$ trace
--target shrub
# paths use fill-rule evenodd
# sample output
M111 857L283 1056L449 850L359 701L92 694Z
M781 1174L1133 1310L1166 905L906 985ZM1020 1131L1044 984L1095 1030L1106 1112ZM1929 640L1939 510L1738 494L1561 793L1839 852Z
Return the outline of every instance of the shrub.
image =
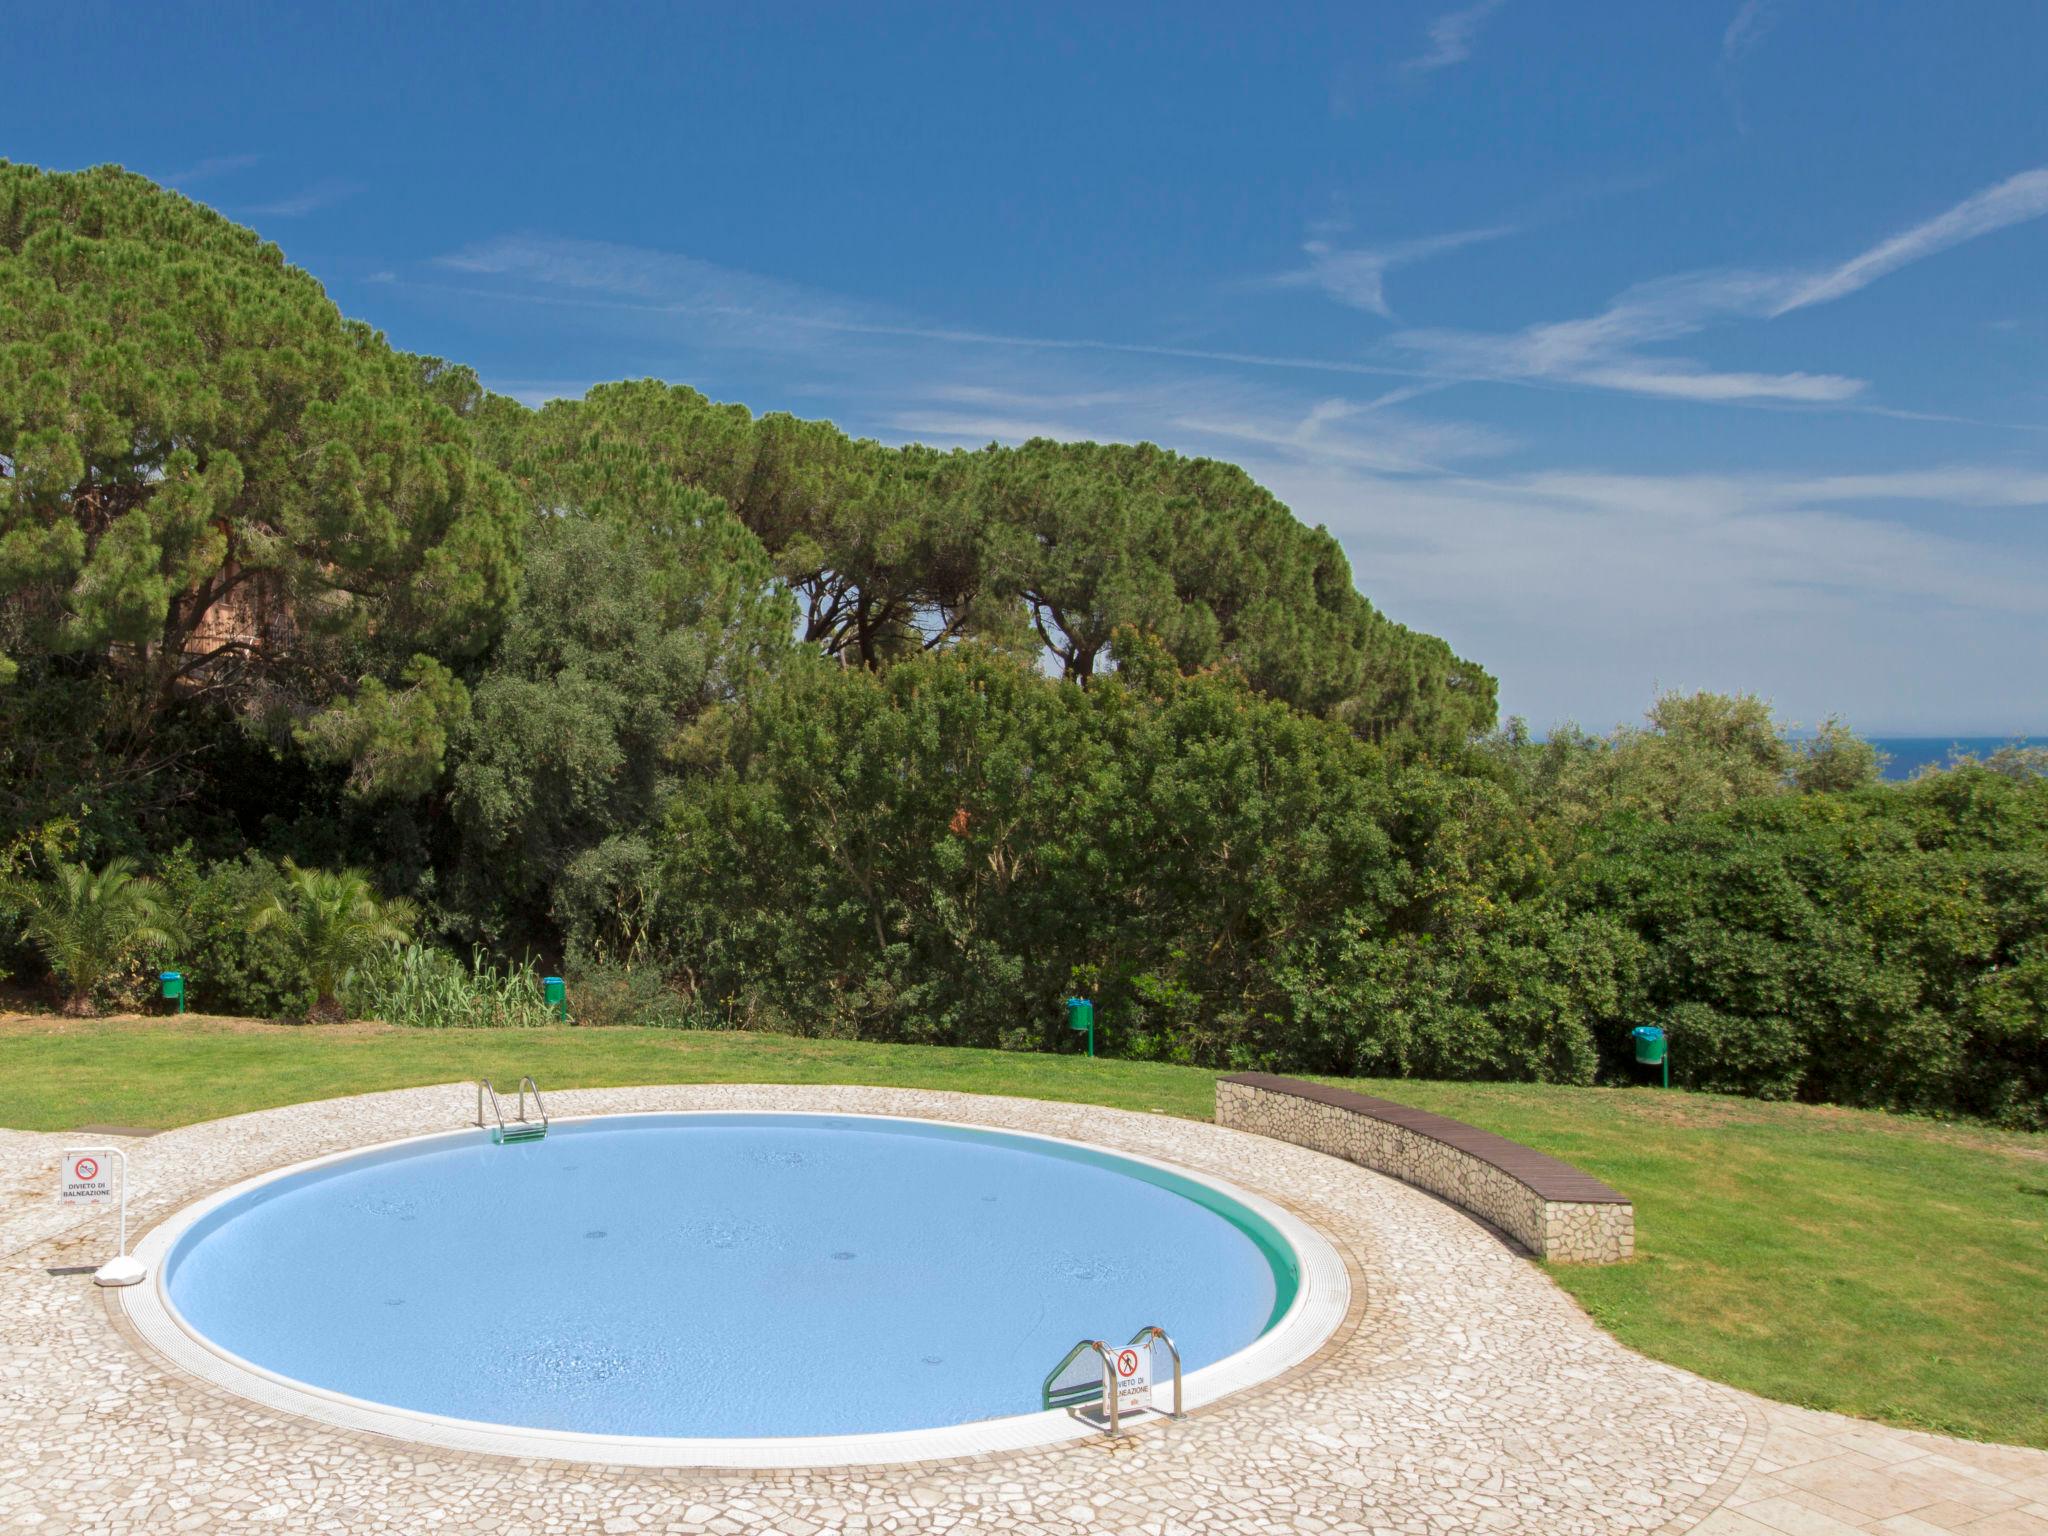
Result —
M1583 912L1604 913L1634 931L1646 951L1633 1011L1671 1026L1673 1080L1745 1093L1925 1112L1964 1112L2026 1127L2048 1123L2048 783L1967 767L1897 786L1760 801L1663 827L1634 822L1608 828L1594 858L1571 881L1567 898ZM1632 1076L1625 1029L1602 1034L1606 1066L1615 1077Z
M252 908L248 921L252 932L281 932L295 965L304 973L315 1000L307 1016L311 1022L337 1022L347 1014L339 996L357 967L408 937L414 918L408 903L379 900L365 875L355 870L330 871L304 868L286 860L282 885Z
M704 1006L701 1000L683 993L652 967L603 962L574 972L569 977L569 1000L572 1022L587 1027L646 1027L685 1029L729 1027L729 1017L724 1011Z
M1287 1066L1336 1074L1590 1083L1597 1069L1596 1033L1618 1015L1617 977L1626 974L1635 950L1629 936L1539 902L1494 907L1433 931L1389 934L1357 918L1306 941L1281 971L1292 1026L1282 1054Z
M1735 1016L1698 1002L1682 1002L1663 1014L1673 1080L1688 1087L1772 1099L1790 1099L1799 1090L1807 1065L1808 1047L1793 1022L1779 1015Z
M207 1012L267 1017L305 1014L314 997L283 933L274 927L258 928L250 922L249 913L282 892L285 878L277 865L252 851L239 859L200 864L188 843L177 849L160 864L158 876L166 905L181 915L182 941L173 957L186 982L188 1006Z
M132 860L116 857L96 872L83 864L58 862L49 880L17 883L10 891L8 904L19 914L20 932L40 955L62 989L64 1013L83 1017L95 1012L95 994L129 963L145 953L168 954L177 944L176 924L153 881L137 874Z

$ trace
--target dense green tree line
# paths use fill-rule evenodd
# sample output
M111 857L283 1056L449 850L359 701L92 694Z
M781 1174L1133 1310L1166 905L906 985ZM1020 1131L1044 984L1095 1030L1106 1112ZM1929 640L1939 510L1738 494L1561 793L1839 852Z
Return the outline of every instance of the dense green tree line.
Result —
M590 1018L642 1017L880 1038L1065 1050L1058 1000L1093 995L1107 1048L1129 1056L1314 1071L1587 1081L1629 1077L1628 1028L1664 1023L1684 1083L2038 1122L2048 1118L2048 783L2022 755L1885 788L1871 749L1834 723L1800 744L1754 698L1669 697L1613 735L1496 729L1493 680L1437 639L1399 626L1358 595L1342 552L1234 466L1138 447L1042 442L964 452L887 446L647 380L532 409L487 393L465 369L397 352L247 230L118 170L61 176L0 164L0 907L0 965L81 1005L134 997L149 966L176 961L206 1008L329 1015L351 1004L451 1017L528 1017L529 962L565 966ZM490 970L489 1005L448 1005L477 963Z
M831 425L716 404L687 388L646 381L599 386L581 401L554 401L535 414L494 401L482 442L541 506L577 506L592 488L639 507L655 489L632 478L646 471L688 491L700 517L727 513L756 538L797 607L801 639L827 656L873 668L969 638L1048 659L1067 680L1087 681L1114 664L1116 631L1132 628L1162 646L1184 670L1229 663L1265 694L1348 723L1367 737L1401 733L1452 744L1494 724L1494 680L1435 639L1386 620L1355 590L1344 554L1324 529L1306 527L1238 467L1155 448L1047 442L951 453L851 439Z

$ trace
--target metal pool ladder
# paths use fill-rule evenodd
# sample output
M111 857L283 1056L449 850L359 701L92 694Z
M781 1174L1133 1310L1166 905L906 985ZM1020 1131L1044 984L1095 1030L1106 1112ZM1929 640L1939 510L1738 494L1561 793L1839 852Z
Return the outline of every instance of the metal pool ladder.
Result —
M1110 1435L1120 1434L1120 1414L1112 1352L1104 1341L1085 1339L1078 1341L1045 1380L1042 1389L1042 1405L1045 1409L1066 1408L1070 1413L1099 1404L1106 1412ZM1172 1420L1183 1419L1182 1368L1180 1353L1172 1338L1158 1325L1148 1325L1135 1333L1125 1348L1163 1344L1172 1361ZM1101 1378L1096 1380L1092 1370L1074 1374L1072 1366L1091 1351L1101 1360Z
M477 1080L477 1111L475 1123L479 1128L491 1128L493 1141L499 1144L539 1140L545 1137L550 1122L537 1084L530 1075L521 1077L516 1118L508 1123L503 1115L501 1105L491 1082L484 1079ZM532 1092L535 1108L541 1118L537 1121L528 1120L526 1109L526 1098L529 1088ZM484 1117L484 1106L487 1095L495 1122L487 1122Z

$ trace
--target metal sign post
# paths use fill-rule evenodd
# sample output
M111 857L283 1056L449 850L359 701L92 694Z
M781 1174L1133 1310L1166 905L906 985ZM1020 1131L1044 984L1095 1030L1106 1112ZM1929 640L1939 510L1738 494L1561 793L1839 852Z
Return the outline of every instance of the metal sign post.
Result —
M126 1202L128 1190L128 1161L124 1150L113 1146L68 1149L64 1155L60 1192L61 1202L67 1205L97 1205L115 1199L108 1159L120 1160L119 1216L117 1254L94 1273L96 1285L118 1287L133 1285L145 1279L146 1269L138 1260L126 1254Z
M1114 1398L1113 1419L1123 1413L1151 1407L1151 1373L1149 1348L1127 1346L1113 1352L1109 1357L1114 1377L1106 1386L1106 1391L1113 1389Z

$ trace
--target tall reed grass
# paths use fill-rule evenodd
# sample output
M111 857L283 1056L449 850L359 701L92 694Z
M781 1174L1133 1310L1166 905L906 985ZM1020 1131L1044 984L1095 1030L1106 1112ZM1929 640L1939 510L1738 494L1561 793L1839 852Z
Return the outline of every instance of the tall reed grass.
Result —
M535 1027L558 1022L545 1003L540 973L529 961L497 966L478 947L467 964L450 952L415 942L394 948L353 976L347 989L350 1013L408 1027L453 1029L458 1028Z

